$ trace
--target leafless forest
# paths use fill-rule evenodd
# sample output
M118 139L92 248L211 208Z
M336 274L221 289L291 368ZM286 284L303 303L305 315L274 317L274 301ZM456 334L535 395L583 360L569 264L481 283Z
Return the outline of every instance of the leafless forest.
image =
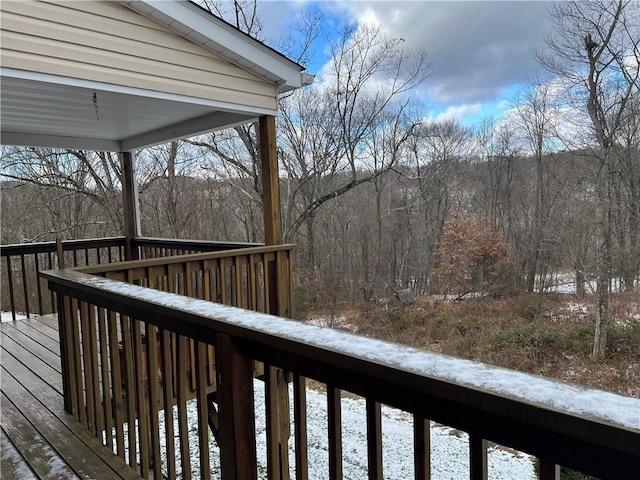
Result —
M599 309L594 356L604 351L612 280L623 290L637 290L640 272L640 24L638 3L603 1L553 4L554 30L547 40L549 49L536 55L553 80L534 81L514 98L508 116L468 125L449 119L427 121L423 104L412 92L429 79L430 67L426 51L409 51L400 39L387 38L379 28L345 29L340 41L332 43L333 62L316 85L282 98L278 125L283 233L285 241L298 244L295 270L301 308L386 297L398 288L410 288L416 293L509 295L520 292L542 292L559 277L575 281L579 294L595 285ZM248 125L137 152L137 168L144 236L240 241L262 241L260 161L255 127ZM116 154L4 146L2 153L2 198L1 239L3 244L120 235L122 231L120 168ZM314 36L314 19L307 19L304 39ZM304 60L304 41L298 39L297 59Z

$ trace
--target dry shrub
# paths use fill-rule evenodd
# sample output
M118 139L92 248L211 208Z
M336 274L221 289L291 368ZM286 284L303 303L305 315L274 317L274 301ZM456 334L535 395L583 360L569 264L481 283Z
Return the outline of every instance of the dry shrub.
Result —
M640 396L640 320L631 321L633 315L640 313L640 294L613 295L611 305L617 319L625 319L610 327L607 358L598 364L590 359L593 344L595 305L593 300L578 299L570 295L555 294L551 295L523 295L509 298L487 299L473 299L462 301L438 301L431 298L419 298L415 305L403 306L393 302L384 305L369 303L359 304L344 312L345 320L361 334L441 353L581 384L629 395Z

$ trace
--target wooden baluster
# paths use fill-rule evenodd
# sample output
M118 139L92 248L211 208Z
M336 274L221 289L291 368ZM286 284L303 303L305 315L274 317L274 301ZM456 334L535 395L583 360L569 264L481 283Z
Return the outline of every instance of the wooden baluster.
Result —
M77 416L77 405L75 402L75 373L73 369L72 352L73 339L70 332L70 305L69 298L60 293L57 293L57 303L62 306L58 314L59 337L60 343L61 371L62 375L63 387L64 409L75 417Z
M92 355L92 351L90 343L90 332L88 306L86 302L79 302L80 312L80 328L82 347L82 352L81 359L84 366L83 370L84 378L84 397L82 403L84 405L81 411L86 411L86 417L83 422L91 432L95 434L95 422L93 378L93 368L91 363Z
M207 344L200 342L196 342L195 370L197 374L196 389L197 407L200 466L201 479L209 479L211 475L210 470L209 454L208 415L207 390L206 364Z
M24 298L24 302L26 317L30 318L29 298L27 278L26 275L25 254L20 256L21 260L22 278Z
M128 448L128 463L130 467L137 471L137 447L135 427L136 414L135 407L135 393L133 355L133 344L131 323L134 320L125 315L121 315L121 330L123 355L124 359L124 367L123 371L125 379L126 419L128 426L127 432Z
M469 434L470 462L470 480L486 480L488 477L487 450L488 442L480 436L473 434Z
M368 463L368 476L369 480L383 480L382 450L382 437L381 414L381 404L370 398L366 398L367 425L367 441Z
M295 431L294 435L296 470L296 480L308 480L308 461L307 430L307 416L306 393L306 378L294 373L293 377L294 407L294 417Z
M288 306L288 295L287 284L289 273L285 266L284 252L278 251L276 254L275 268L276 266L276 291L277 315L287 318L289 318L290 314Z
M279 433L280 433L279 424L279 412L278 399L279 395L278 388L277 370L275 367L265 364L265 375L266 385L265 383L266 396L265 400L266 404L266 424L267 446L267 475L269 480L279 480L282 478L281 473L280 450Z
M219 282L220 288L220 303L227 305L228 303L226 269L226 263L227 265L226 259L222 258L220 261L220 284Z
M135 376L136 408L136 412L138 424L138 438L140 454L140 458L141 476L146 479L149 478L149 440L148 421L145 400L145 381L145 377L143 367L146 362L144 362L145 351L142 344L141 321L131 318L132 325L133 343ZM130 422L130 428L134 426Z
M195 297L194 293L193 276L194 272L193 271L192 262L186 262L185 267L185 296L193 298Z
M177 387L177 396L178 418L181 462L182 476L183 480L190 480L191 474L189 440L189 431L187 421L187 415L186 404L187 398L186 375L186 357L187 353L186 346L187 340L184 336L176 335L177 349L176 371Z
M58 311L58 306L56 303L57 298L54 298L54 294L53 290L50 290L51 314L52 313L54 313ZM52 252L47 252L48 265L48 269L53 269L52 254Z
M16 313L15 300L13 280L11 261L11 256L6 256L7 268L8 280L9 290L10 302L12 314L12 320L16 322Z
M248 295L249 303L249 309L251 310L258 311L257 292L257 278L256 271L257 255L251 254L249 258L248 273L249 291Z
M290 318L294 318L296 313L295 311L294 292L294 252L291 250L288 251L288 262L289 270L288 281L288 285L287 289L289 306Z
M414 414L413 418L414 422L414 458L415 480L429 480L431 477L430 452L430 421Z
M169 265L168 267L167 278L167 284L168 292L172 293L176 293L175 286L175 274L174 270L173 265Z
M243 299L242 276L242 270L239 256L234 256L235 281L235 306L239 308L244 308Z
M170 332L166 330L161 330L161 352L162 374L163 387L162 391L164 408L166 456L168 476L169 480L176 480L176 469L174 435L173 396L173 391L172 344L172 336Z
M113 416L116 433L116 449L118 456L124 460L125 456L123 421L123 399L121 369L120 346L118 336L116 313L112 311L107 311L108 322L109 350L111 365L111 378L113 393Z
M78 302L76 298L71 298L69 303L69 316L71 356L73 378L71 384L72 394L76 408L76 417L80 422L85 423L86 413L84 401L84 388L82 372L82 362L80 346L81 339L80 336L80 330L78 314Z
M341 390L332 386L327 384L328 420L329 465L329 480L342 480L343 476L342 467L341 408Z
M213 273L211 267L212 263L206 259L203 263L203 299L210 302L212 298L212 292L211 277ZM207 354L208 376L208 384L213 385L215 381L214 356L214 349L212 345L207 345Z
M105 309L98 307L98 335L100 347L99 349L101 361L100 361L102 384L102 417L104 420L105 444L111 449L113 449L113 423L112 398L109 368L109 342L107 336L105 313Z
M271 301L272 297L271 292L271 282L272 272L271 274L272 267L270 263L267 259L267 255L263 253L263 263L264 285L264 313L271 313L275 314L275 310L271 310L273 306Z
M35 273L36 275L35 280L37 288L38 307L38 311L41 316L44 312L43 309L42 292L41 281L39 275L40 269L38 252L34 254L35 260Z
M98 359L98 349L97 332L96 311L95 306L91 304L87 304L88 314L88 330L89 350L84 352L85 356L89 356L89 363L91 367L91 380L87 386L87 389L91 389L91 398L93 402L94 422L95 435L102 440L102 433L104 424L101 413L102 414L100 388L100 377Z
M236 341L226 334L218 334L216 344L216 363L218 394L219 418L219 437L222 478L250 480L257 478L256 440L255 431L255 417L253 387L253 361L243 353Z
M557 465L553 462L547 461L543 459L539 459L539 466L540 470L539 475L540 480L560 480L561 476L561 470L559 465Z
M153 468L153 478L158 479L162 478L161 465L161 459L158 416L159 398L158 387L159 389L158 362L158 358L157 328L146 322L146 339L148 389L149 427L151 444L150 447L150 455Z

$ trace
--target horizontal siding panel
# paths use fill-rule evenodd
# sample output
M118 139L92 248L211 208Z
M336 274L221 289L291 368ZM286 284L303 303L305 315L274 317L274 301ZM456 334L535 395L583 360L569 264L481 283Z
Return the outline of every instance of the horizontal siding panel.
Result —
M68 0L59 2L32 0L3 0L1 8L2 12L10 12L33 18L43 18L55 22L82 25L82 22L95 22L99 24L110 23L114 25L123 25L128 24L132 26L143 27L163 32L168 31L165 27L141 15L132 15L133 11L118 3L110 0L104 1Z
M37 7L41 4L34 4L34 8L30 11L22 11L18 8L6 9L2 2L3 29L21 31L12 27L11 23L19 18L28 23L32 23L44 29L45 34L51 35L51 38L57 38L57 32L67 30L84 35L90 35L94 33L102 34L107 47L112 38L122 38L168 50L174 50L204 56L213 56L216 55L172 32L167 29L159 30L124 22L120 22L82 12L69 16L58 11L51 12L47 11L40 11ZM130 10L130 14L143 18L142 16ZM16 4L11 2L12 7ZM37 35L42 36L42 32Z
M8 33L22 34L54 41L58 41L74 45L80 45L115 52L135 52L136 57L165 62L215 73L226 70L230 76L254 80L264 83L264 81L250 72L234 65L210 52L185 40L186 44L190 45L195 52L170 48L159 48L155 45L144 43L137 39L122 37L93 30L88 30L68 25L56 24L35 19L24 19L9 13L5 19L4 35Z
M26 70L55 75L66 76L107 83L182 95L262 108L275 109L277 105L274 86L274 96L270 97L258 95L248 92L239 93L214 86L205 87L176 80L158 78L125 71L115 71L100 66L74 63L65 60L55 59L14 51L2 50L2 65L5 67Z
M164 30L164 27L156 23L141 15L131 15L132 11L117 2L106 0L91 1L83 0L64 0L60 1L48 0L36 0L41 8L63 11L65 15L72 15L75 11L78 14L88 14L105 18L147 27L159 30ZM33 2L33 0L28 1Z
M275 85L174 33L150 19L112 1L44 2L5 1L1 3L3 22L2 43L2 65L6 67L78 78L238 104L273 109L277 105Z
M171 80L192 83L208 89L209 85L238 92L251 92L255 94L268 96L273 94L273 86L265 83L224 75L219 73L207 72L197 69L189 69L189 78L185 80L185 68L178 65L125 55L120 53L101 50L23 35L10 32L6 32L2 39L2 50L19 52L64 60L74 63L98 66L116 71L119 70Z

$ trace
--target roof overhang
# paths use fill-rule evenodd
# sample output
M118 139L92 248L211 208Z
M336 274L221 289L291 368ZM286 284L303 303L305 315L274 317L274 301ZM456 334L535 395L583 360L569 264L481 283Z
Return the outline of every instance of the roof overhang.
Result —
M189 0L168 1L164 0L120 0L121 3L143 15L147 16L193 42L277 85L279 93L303 87L312 83L314 76L302 72L306 69L275 50L258 41Z
M129 151L251 122L263 115L275 115L277 110L236 104L68 77L0 67L1 143L5 145L15 145L112 151ZM312 83L313 77L304 73L303 68L280 54L188 1L163 1L121 0L126 6L164 25L190 40L273 83L281 93Z
M276 111L267 109L245 108L241 106L201 99L103 83L24 71L0 68L2 79L0 94L2 131L0 141L5 145L17 145L113 151L128 151L196 135L253 121L262 115L275 115Z

